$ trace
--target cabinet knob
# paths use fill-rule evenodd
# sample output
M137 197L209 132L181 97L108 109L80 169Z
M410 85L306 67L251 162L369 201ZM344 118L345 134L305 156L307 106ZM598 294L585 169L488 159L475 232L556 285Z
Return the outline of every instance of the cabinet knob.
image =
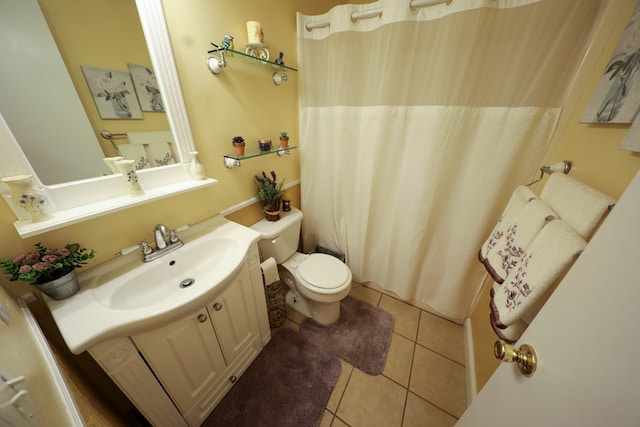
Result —
M208 316L205 314L200 314L197 319L198 319L199 322L202 323L206 322L208 320Z
M222 304L218 303L215 303L213 306L213 307L216 311L220 311L223 307Z
M237 381L237 377L234 375L232 375L229 379L229 380L232 384L236 382Z

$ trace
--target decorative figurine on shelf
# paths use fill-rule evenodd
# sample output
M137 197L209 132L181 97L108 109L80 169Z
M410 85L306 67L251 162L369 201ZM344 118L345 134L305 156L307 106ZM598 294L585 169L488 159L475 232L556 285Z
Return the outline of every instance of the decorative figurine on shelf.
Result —
M240 156L238 157L244 156L245 145L245 141L243 137L241 136L236 136L232 138L232 142L236 156Z

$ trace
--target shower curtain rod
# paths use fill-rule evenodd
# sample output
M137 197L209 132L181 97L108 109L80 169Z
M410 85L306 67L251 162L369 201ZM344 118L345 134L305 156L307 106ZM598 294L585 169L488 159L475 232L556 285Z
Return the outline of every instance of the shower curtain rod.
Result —
M383 12L383 8L378 8L360 12L355 12L350 15L352 20L368 19L376 17L381 16ZM445 0L412 0L408 3L410 8L418 8L436 5L447 2ZM305 28L309 30L326 27L330 25L330 20L322 20L324 21L308 22L305 24Z

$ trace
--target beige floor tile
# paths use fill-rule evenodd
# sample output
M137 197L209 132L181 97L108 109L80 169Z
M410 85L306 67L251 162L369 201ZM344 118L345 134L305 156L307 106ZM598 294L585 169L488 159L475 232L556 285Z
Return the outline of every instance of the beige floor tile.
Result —
M458 420L440 409L412 393L408 393L403 423L401 427L422 427L426 426L433 427L453 427Z
M346 387L353 370L353 366L349 364L341 359L340 358L341 366L341 373L339 378L327 404L326 408L330 411L335 414L338 408L339 403L343 396Z
M370 376L357 369L354 369L348 383L336 415L351 427L369 427L380 426L385 427L401 425L407 391L399 385L382 375Z
M413 358L415 343L412 341L393 332L391 344L384 369L382 374L406 387L408 387L411 370L411 366Z
M323 417L319 426L320 427L331 427L332 423L334 417L333 414L326 410L325 409Z
M464 342L463 327L425 311L421 311L417 340L417 343L421 345L437 352L459 363L464 365Z
M417 344L415 352L409 390L447 412L456 417L460 417L466 408L465 370L463 366Z
M383 294L379 306L389 312L395 319L394 332L412 340L416 339L420 315L420 309L409 304Z
M378 306L382 294L381 293L361 284L352 281L352 286L350 291L350 295L375 306Z
M335 417L332 422L331 427L349 427L349 425L345 423L337 417Z

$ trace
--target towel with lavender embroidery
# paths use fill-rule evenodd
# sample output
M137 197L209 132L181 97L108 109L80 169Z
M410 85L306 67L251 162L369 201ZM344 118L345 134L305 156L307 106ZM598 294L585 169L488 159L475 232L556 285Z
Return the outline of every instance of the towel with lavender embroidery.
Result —
M522 257L528 247L543 227L547 221L555 218L556 214L546 203L539 199L534 199L526 203L519 213L514 216L512 221L501 228L496 228L490 237L486 246L486 258L482 261L487 271L494 280L499 284L503 283L508 274L519 264Z
M490 304L496 325L501 328L505 328L529 314L529 310L538 306L539 300L547 296L546 291L564 276L586 244L584 240L577 232L561 220L557 219L547 224L539 233L525 252L518 266L511 271L501 286L495 291Z

